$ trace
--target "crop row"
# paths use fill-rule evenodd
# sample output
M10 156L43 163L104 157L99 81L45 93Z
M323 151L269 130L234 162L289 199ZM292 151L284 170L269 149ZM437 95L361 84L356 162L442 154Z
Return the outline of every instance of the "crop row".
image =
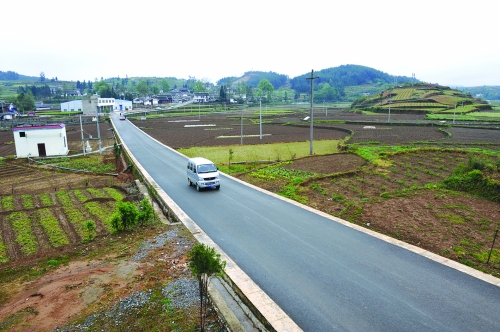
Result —
M399 89L397 95L392 99L395 100L405 100L410 99L413 93L414 89L412 88L408 88L404 89Z
M474 105L466 105L462 106L464 107L460 106L455 109L456 108L446 110L444 113L454 113L459 114L471 112L476 111L478 110L476 106Z
M394 103L390 105L391 108L442 108L443 106L442 104L427 102L416 102L412 103ZM388 108L390 104L386 104L381 107Z
M51 197L47 194L35 195L19 195L23 205L26 210L22 211L13 211L0 220L0 224L7 235L10 228L14 236L14 240L18 245L23 255L30 255L36 253L40 246L35 235L35 229L41 229L48 240L50 247L57 248L70 243L72 236L67 233L73 229L82 241L90 241L96 236L96 223L101 223L105 226L101 232L113 232L111 224L111 217L116 209L116 202L123 200L123 195L114 188L105 188L101 190L90 189L70 191L77 199L76 203L71 197L70 192L63 190L56 192L55 196L58 204L53 204ZM8 252L9 243L5 243L0 234L0 264L9 261ZM17 197L6 196L1 199L3 210L15 210L14 202ZM87 203L88 196L93 197L112 198L112 200L103 203L92 201ZM35 196L45 206L38 209L33 209ZM62 215L55 205L62 205ZM66 223L69 227L65 228Z
M5 211L3 212L35 208L35 205L41 207L51 207L58 204L64 205L67 204L72 204L70 198L65 190L56 193L57 202L54 202L50 195L46 193L32 195L28 194L0 196L0 212ZM120 201L123 199L123 195L114 188L107 187L100 189L89 188L82 190L78 190L76 189L71 191L80 203L84 203L90 198L111 198L116 201ZM17 200L19 203L15 204Z

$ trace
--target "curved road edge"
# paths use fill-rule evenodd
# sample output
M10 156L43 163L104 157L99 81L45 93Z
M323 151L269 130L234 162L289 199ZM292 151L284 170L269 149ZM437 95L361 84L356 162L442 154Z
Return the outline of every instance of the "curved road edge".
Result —
M234 290L241 298L246 305L255 309L257 311L252 310L260 320L262 324L274 331L288 331L293 332L302 330L262 289L250 279L248 275L201 229L166 193L154 180L133 155L121 138L114 125L113 120L111 120L115 134L119 139L128 156L133 162L148 184L157 191L158 195L169 208L192 234L198 242L214 248L216 252L220 254L222 259L226 261L226 265L225 274L229 280L227 280ZM170 150L187 158L177 151L167 146L148 135L152 139L161 144Z
M249 186L256 190L279 199L283 200L314 213L351 228L366 234L410 251L446 266L472 276L476 278L494 285L500 287L500 278L498 278L457 262L438 255L429 251L371 230L349 222L295 201L258 187L226 174L223 174L226 176L245 185Z

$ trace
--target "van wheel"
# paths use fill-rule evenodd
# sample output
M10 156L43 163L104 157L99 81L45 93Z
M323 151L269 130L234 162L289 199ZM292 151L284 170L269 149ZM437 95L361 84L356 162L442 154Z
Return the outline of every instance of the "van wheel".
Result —
M199 191L200 191L201 188L200 188L199 184L196 184L196 190Z
M192 184L189 178L188 179L188 185L191 186L192 186Z

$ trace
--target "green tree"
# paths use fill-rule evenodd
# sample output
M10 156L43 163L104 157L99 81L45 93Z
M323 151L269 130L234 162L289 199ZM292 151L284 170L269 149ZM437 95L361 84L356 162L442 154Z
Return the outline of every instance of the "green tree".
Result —
M139 211L137 207L133 203L129 202L117 202L117 210L112 217L111 222L113 228L117 231L126 231L132 229L137 222L139 217Z
M219 94L219 98L221 102L225 102L227 99L227 95L226 86L224 85L223 84L220 88Z
M319 100L328 101L337 100L338 96L337 92L335 88L330 86L328 83L324 83L320 88L315 94L315 98Z
M35 104L33 94L29 91L25 93L20 93L17 97L15 103L18 110L22 112L27 112L31 111L35 109Z
M254 91L252 87L250 85L246 85L246 99L247 101L251 101L252 100L254 95Z
M247 90L247 86L248 86L246 82L238 82L236 85L236 93L241 95L246 94Z
M44 82L45 80L45 75L43 71L40 73L40 82Z
M160 88L158 86L154 85L152 86L151 86L150 90L152 94L157 95L160 93Z
M102 81L98 81L93 84L93 91L99 95L100 96L102 96L104 90L108 90L109 87L107 82ZM63 90L67 91L66 90L66 87L63 82Z
M149 88L146 82L142 81L137 84L136 89L137 93L141 96L146 96L149 92Z
M258 95L261 96L263 95L266 96L267 101L270 102L272 97L272 92L273 94L274 88L273 86L267 79L263 78L259 83L257 87L258 89Z
M205 92L206 90L205 84L199 80L198 80L194 83L193 87L193 91L196 92Z
M166 93L170 92L170 86L166 79L162 79L160 82L161 89L162 89L164 93Z
M216 254L215 249L209 247L204 244L198 244L192 248L192 249L187 255L192 275L196 277L199 284L200 306L200 325L201 331L205 331L204 327L205 323L206 312L208 297L208 283L211 277L215 275L220 275L224 270L226 266L226 262L220 260L220 254Z

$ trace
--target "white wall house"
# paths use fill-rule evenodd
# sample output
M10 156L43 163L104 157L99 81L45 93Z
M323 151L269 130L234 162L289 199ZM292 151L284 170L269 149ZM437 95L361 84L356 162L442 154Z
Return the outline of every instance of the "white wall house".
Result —
M97 113L105 113L112 112L115 104L115 98L101 98L97 95L91 95L90 99L86 99L82 101L83 111L83 115L94 115Z
M132 110L132 102L127 100L123 100L111 98L101 98L97 96L93 96L89 99L83 100L76 100L65 102L60 104L61 110L63 112L77 111L87 115L94 115L97 113L97 109L99 109L99 113L106 113L112 110L117 111L123 111Z
M53 125L33 126L19 126L12 128L13 132L17 158L37 157L54 156L67 155L69 151L67 140L65 124L51 124Z
M195 92L194 94L193 101L199 103L205 103L209 101L209 93L205 92Z
M123 111L132 110L132 102L127 100L115 99L114 110L115 111Z
M71 101L65 102L60 104L61 108L61 112L82 112L83 108L82 104L82 100L73 100Z

